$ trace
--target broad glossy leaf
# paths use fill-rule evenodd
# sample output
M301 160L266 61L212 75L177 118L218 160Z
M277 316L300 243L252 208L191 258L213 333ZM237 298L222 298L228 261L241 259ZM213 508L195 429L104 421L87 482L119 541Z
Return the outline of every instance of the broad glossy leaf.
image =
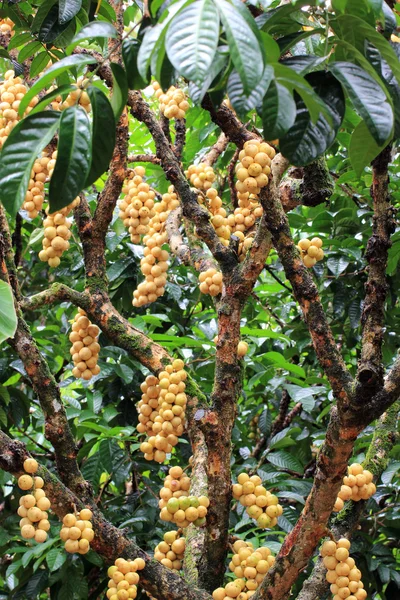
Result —
M146 85L146 83L139 73L137 63L140 44L137 39L135 39L128 37L122 42L122 55L125 67L128 85L129 89L136 89L134 90L143 89Z
M0 197L3 204L11 216L15 216L24 201L30 177L31 170L35 160L40 153L51 140L56 132L60 118L60 113L53 111L45 111L35 114L29 115L19 122L8 137L2 149L0 161Z
M154 48L166 24L157 23L154 27L148 27L145 32L139 50L137 58L138 71L143 80L147 82L149 81L148 73L150 68L151 58Z
M192 82L189 83L189 94L192 100L196 104L200 104L211 85L213 81L222 70L226 67L228 59L224 53L217 51L215 58L207 76L202 87L201 88Z
M264 95L273 77L274 71L271 66L267 65L264 70L262 78L254 90L248 96L244 92L243 85L238 72L234 70L229 77L227 87L228 96L235 110L240 114L245 113L260 105Z
M34 55L34 54L42 49L42 45L40 42L36 41L31 41L22 48L18 54L18 59L20 63L23 63L25 60Z
M353 132L350 140L349 155L352 166L358 177L360 177L365 167L369 165L374 158L383 150L384 145L379 146L371 134L365 122L366 121L361 121Z
M33 78L37 76L40 72L44 70L50 60L50 57L47 51L43 51L38 54L33 58L30 69L30 77Z
M66 57L52 65L39 80L37 80L25 95L20 104L18 112L20 116L22 116L33 97L46 87L57 77L63 73L74 67L79 67L85 65L97 63L93 57L81 55L74 55L72 56Z
M340 81L347 92L356 110L365 121L371 133L379 145L383 144L392 134L394 118L392 108L382 88L369 74L360 67L354 64L345 62L336 62L331 65L330 69L334 76Z
M330 121L330 116L326 106L319 96L318 96L305 78L297 73L292 69L280 63L274 65L274 68L277 82L282 84L290 90L295 91L301 96L314 122L319 118L320 113L324 114Z
M165 45L169 60L181 75L201 86L207 75L216 53L219 35L219 16L217 8L212 0L196 0L187 6L174 17L169 26Z
M118 37L118 33L114 26L110 23L103 21L95 21L89 23L82 28L74 37L66 50L67 54L71 54L73 49L78 45L81 41L90 39L91 40L97 38L114 38Z
M326 61L328 57L320 57L304 55L297 55L286 59L281 61L281 65L282 64L289 67L299 74L304 75L313 70L321 64Z
M307 80L325 104L330 113L331 121L330 124L324 114L320 114L317 122L313 123L304 102L300 100L297 103L297 115L293 126L280 140L280 150L295 166L302 166L308 164L324 153L333 142L341 124L345 111L345 102L343 92L340 85L333 76L325 72L316 72L307 76Z
M82 4L82 0L59 0L59 15L58 19L60 23L65 23L69 21L76 15L77 15L81 8Z
M0 279L0 344L8 338L13 338L17 327L17 318L14 303L14 297L10 285Z
M93 118L92 125L92 160L89 173L86 180L84 187L87 187L96 181L104 172L108 170L109 164L112 157L115 144L115 138L116 134L114 116L113 110L109 101L103 92L93 85L86 89L91 101Z
M264 70L262 54L258 40L252 29L237 9L225 0L215 0L218 8L230 50L232 61L239 74L242 81L245 93L248 94L256 87L262 76Z
M278 139L287 132L294 123L296 116L296 104L290 91L284 86L272 80L266 94L263 99L262 108L262 114L264 138L269 140Z
M51 8L49 12L44 19L41 26L38 34L38 38L41 42L48 43L54 42L70 25L71 22L67 22L61 23L58 20L58 8L56 5Z
M128 86L127 79L125 71L122 66L117 63L111 63L111 68L113 76L113 90L111 100L111 104L114 114L116 123L118 121L126 104L128 96Z
M284 450L280 450L280 451L268 453L267 458L266 456L268 462L279 468L286 469L299 473L303 473L303 467L299 460L295 456Z
M40 29L45 19L54 5L57 3L57 0L44 0L40 5L37 10L31 25L31 29L32 33L37 33Z
M49 187L49 207L50 213L60 210L72 202L84 187L91 165L91 139L90 124L86 111L76 104L62 112L60 121L59 140L57 150L57 159Z
M390 44L383 35L377 32L374 27L370 26L361 19L353 15L343 15L334 20L330 25L338 37L350 43L363 54L366 40L373 44L380 52L382 56L390 66L398 82L400 83L400 64L397 56Z

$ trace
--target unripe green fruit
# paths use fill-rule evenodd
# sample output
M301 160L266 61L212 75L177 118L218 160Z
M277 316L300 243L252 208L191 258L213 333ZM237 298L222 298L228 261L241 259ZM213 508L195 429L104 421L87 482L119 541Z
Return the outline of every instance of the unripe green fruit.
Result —
M179 499L175 498L170 498L167 503L167 510L172 514L174 514L179 510L180 506Z

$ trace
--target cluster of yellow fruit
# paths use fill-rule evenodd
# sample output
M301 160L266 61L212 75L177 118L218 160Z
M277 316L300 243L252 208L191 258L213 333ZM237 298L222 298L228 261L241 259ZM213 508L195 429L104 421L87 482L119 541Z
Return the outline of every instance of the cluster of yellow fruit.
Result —
M50 507L50 502L43 489L44 483L43 479L35 475L34 479L31 475L37 472L39 465L35 459L29 458L24 461L24 469L27 474L19 477L18 482L18 486L23 490L32 492L21 496L19 503L18 514L21 518L19 524L21 528L21 536L25 539L35 539L36 542L41 543L45 542L50 528L47 511Z
M185 115L189 108L189 104L186 99L185 93L181 89L171 86L166 93L163 92L158 82L153 82L152 86L155 91L155 94L159 101L161 113L168 119L184 119Z
M91 113L91 105L89 96L84 88L89 84L89 80L83 77L79 77L76 83L71 84L77 88L77 89L69 93L64 102L61 95L55 97L51 104L53 110L60 111L64 110L69 107L76 105L77 102L87 113ZM49 88L49 92L56 88Z
M228 219L226 210L222 207L222 201L215 188L209 188L206 193L206 197L208 201L208 209L211 214L211 222L222 244L228 247L231 233L230 227L228 224ZM199 197L200 203L202 203L202 197Z
M280 505L277 497L269 492L262 484L261 478L256 475L250 476L244 472L238 475L238 483L232 486L233 497L246 507L246 511L249 516L256 521L258 526L262 529L273 527L277 524L277 519L283 512L282 506Z
M244 198L239 200L239 206L234 211L234 213L228 216L228 223L231 228L233 233L237 235L238 231L243 233L253 227L257 219L261 217L263 213L263 209L258 200L257 196L247 194L243 194Z
M164 481L164 485L160 492L159 508L161 509L160 518L165 521L176 523L179 527L184 528L193 523L197 526L201 526L205 524L206 520L207 510L209 506L209 499L205 496L189 496L190 482L190 478L186 476L181 467L171 467L167 476Z
M169 531L164 534L163 541L156 546L154 554L154 558L166 567L173 570L178 571L182 568L182 564L185 548L185 537L180 537L179 531Z
M243 262L245 259L247 251L251 248L254 240L254 233L248 234L250 235L245 236L243 232L239 231L235 231L233 234L239 238L238 254L239 262Z
M160 463L165 462L166 454L171 452L172 448L177 445L179 436L184 432L185 409L187 401L187 397L185 393L187 374L184 368L184 362L180 359L175 359L172 364L166 366L165 371L161 371L158 378L152 375L147 377L141 385L142 397L138 404L139 422L137 429L139 433L145 433L150 436L147 441L142 442L140 449L143 453L146 460L154 460Z
M13 31L14 23L10 18L3 18L5 19L0 19L0 33L3 34L7 34Z
M243 341L241 341L238 343L237 350L237 356L240 358L244 357L247 353L248 349L248 345L247 342ZM219 335L215 336L213 340L216 345L218 342L218 336Z
M168 261L169 255L168 251L162 249L162 246L168 242L168 237L165 227L165 223L170 212L179 206L179 200L174 190L173 186L169 186L168 193L162 195L162 200L154 205L154 214L150 221L148 233L144 236L143 240L145 247L143 252L144 256L141 260L141 271L145 277L145 281L141 282L138 286L133 295L133 306L138 307L154 302L165 293L165 286L167 279Z
M213 593L214 600L225 600L225 598L236 598L239 600L247 600L253 596L264 578L269 569L273 566L275 559L272 555L270 549L267 547L254 548L251 542L245 542L241 540L237 540L233 546L234 553L228 568L238 577L223 588L217 588Z
M222 287L223 277L221 272L214 268L210 268L205 271L199 273L199 279L200 285L199 287L201 292L205 294L209 294L212 296L216 296L222 293Z
M107 573L110 578L106 595L109 600L125 600L137 598L137 585L139 582L139 574L136 572L145 568L145 561L141 558L137 558L133 560L126 560L122 558L115 559L114 565L109 568Z
M25 197L22 209L27 211L29 219L33 219L36 218L42 209L44 200L44 185L48 178L48 171L47 167L50 159L43 152L43 156L35 161L31 172L31 176L28 185L28 190Z
M46 217L43 222L44 232L44 236L42 242L43 249L39 252L39 259L43 262L48 262L50 267L57 267L60 263L60 258L65 251L69 248L69 240L71 236L71 230L72 222L66 216L81 202L78 196L70 205L59 211L49 214L49 207L46 208Z
M348 475L344 477L342 485L333 509L336 513L343 509L345 501L350 500L354 501L367 500L374 495L376 491L376 487L372 480L373 480L373 474L369 471L363 468L361 464L357 463L354 463L348 467Z
M322 249L323 242L318 236L310 240L308 238L304 238L299 241L297 247L300 251L302 260L304 264L307 268L313 267L316 263L324 258L324 253Z
M8 70L4 76L4 82L0 84L0 148L3 146L7 138L20 119L18 113L20 102L29 89L23 84L21 77L15 77L14 70ZM39 101L38 97L34 96L30 102L24 114L28 114Z
M212 187L212 185L216 178L213 168L205 163L201 163L197 165L190 165L185 172L185 176L189 179L193 186L200 190L206 191Z
M155 215L154 206L155 192L151 190L149 185L143 181L145 170L143 167L139 166L134 169L134 177L125 181L122 191L126 196L117 202L120 210L119 216L129 231L132 243L136 244L140 243L141 236L146 234L149 230L149 225L151 218Z
M100 368L97 363L100 349L98 338L100 331L98 327L91 323L84 310L79 308L72 325L72 330L69 336L69 340L73 343L70 351L74 365L72 372L76 378L81 378L85 380L89 380L94 376L100 374Z
M259 419L259 415L255 415L250 421L249 428L250 428L250 432L248 436L250 440L251 439L254 440L258 438L261 432L261 431L258 426Z
M327 568L326 579L330 584L330 589L333 595L333 600L365 600L367 593L361 580L361 571L356 567L354 559L349 556L350 542L345 537L336 542L331 540L323 543L321 547L321 554L325 567Z
M82 509L81 511L75 514L71 513L66 514L63 519L63 526L60 532L60 539L65 542L64 547L67 552L72 553L86 554L90 548L90 543L94 538L94 533L91 521L93 514L91 510L87 509Z
M268 184L269 178L271 161L275 155L275 149L267 143L256 140L245 141L243 149L239 154L239 161L235 168L236 172L236 176L238 180L235 185L236 188L239 193L259 194L261 189Z

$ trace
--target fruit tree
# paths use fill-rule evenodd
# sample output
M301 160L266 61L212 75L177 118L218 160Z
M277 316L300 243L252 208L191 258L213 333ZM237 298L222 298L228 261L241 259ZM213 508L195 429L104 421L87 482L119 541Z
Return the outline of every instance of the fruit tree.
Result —
M69 0L9 0L0 6L0 453L0 598L75 600L147 598L170 600L396 599L400 594L398 447L397 431L400 391L399 335L400 233L396 212L400 202L400 36L400 6L392 0Z

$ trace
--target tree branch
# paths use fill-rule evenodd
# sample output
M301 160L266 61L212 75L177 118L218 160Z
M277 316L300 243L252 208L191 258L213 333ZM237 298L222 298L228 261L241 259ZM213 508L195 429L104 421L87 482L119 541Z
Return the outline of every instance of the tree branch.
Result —
M369 264L368 279L365 286L366 292L361 319L363 328L361 356L357 376L359 384L359 402L365 402L365 396L370 397L382 387L384 372L382 361L382 346L384 334L385 318L385 303L388 286L386 279L386 269L389 249L391 245L390 236L395 230L393 208L390 202L388 187L389 182L388 169L391 158L391 146L387 146L372 163L373 182L371 189L374 210L372 235L368 242L365 256Z
M396 433L398 416L400 406L398 401L385 413L381 417L377 425L363 465L364 468L369 470L375 475L375 482L379 479L382 473L387 467L389 460L389 453L395 444L398 437ZM357 526L366 506L366 501L351 502L335 517L331 531L336 539L343 537L350 538ZM320 557L318 557L310 577L304 582L303 587L298 596L297 600L318 600L327 594L329 585L325 577L326 569Z
M178 575L151 558L132 541L124 536L122 532L106 520L93 501L83 503L79 494L75 495L44 467L40 467L38 473L43 478L45 483L44 488L51 503L51 508L57 516L61 519L76 506L79 509L89 506L93 513L92 523L96 535L90 546L110 564L120 557L133 559L139 557L145 560L146 566L140 573L140 585L153 596L167 600L212 600L211 596L204 591L190 586ZM16 476L23 474L23 461L28 455L23 444L12 440L2 432L0 432L0 467Z
M302 310L304 319L308 327L317 357L329 380L335 396L345 406L349 400L349 396L352 391L352 378L345 365L336 345L326 316L319 297L318 290L311 276L302 261L292 238L287 217L279 199L278 191L273 181L266 189L266 193L260 198L264 209L264 214L268 216L266 220L266 225L272 237L273 242L284 268L286 275L292 286L294 295Z
M211 166L216 162L219 157L226 149L229 143L228 139L223 132L222 132L218 138L216 143L212 147L208 153L203 157L202 162L209 166Z
M69 425L59 388L46 362L34 340L27 325L23 319L17 300L20 296L18 281L16 276L10 235L4 209L0 203L0 278L11 284L14 294L18 321L15 336L7 341L17 353L22 361L28 377L39 400L45 419L45 436L53 446L55 452L57 468L64 482L73 490L85 498L90 496L90 488L80 472L76 458L77 450ZM12 280L9 276L8 265L11 269Z

